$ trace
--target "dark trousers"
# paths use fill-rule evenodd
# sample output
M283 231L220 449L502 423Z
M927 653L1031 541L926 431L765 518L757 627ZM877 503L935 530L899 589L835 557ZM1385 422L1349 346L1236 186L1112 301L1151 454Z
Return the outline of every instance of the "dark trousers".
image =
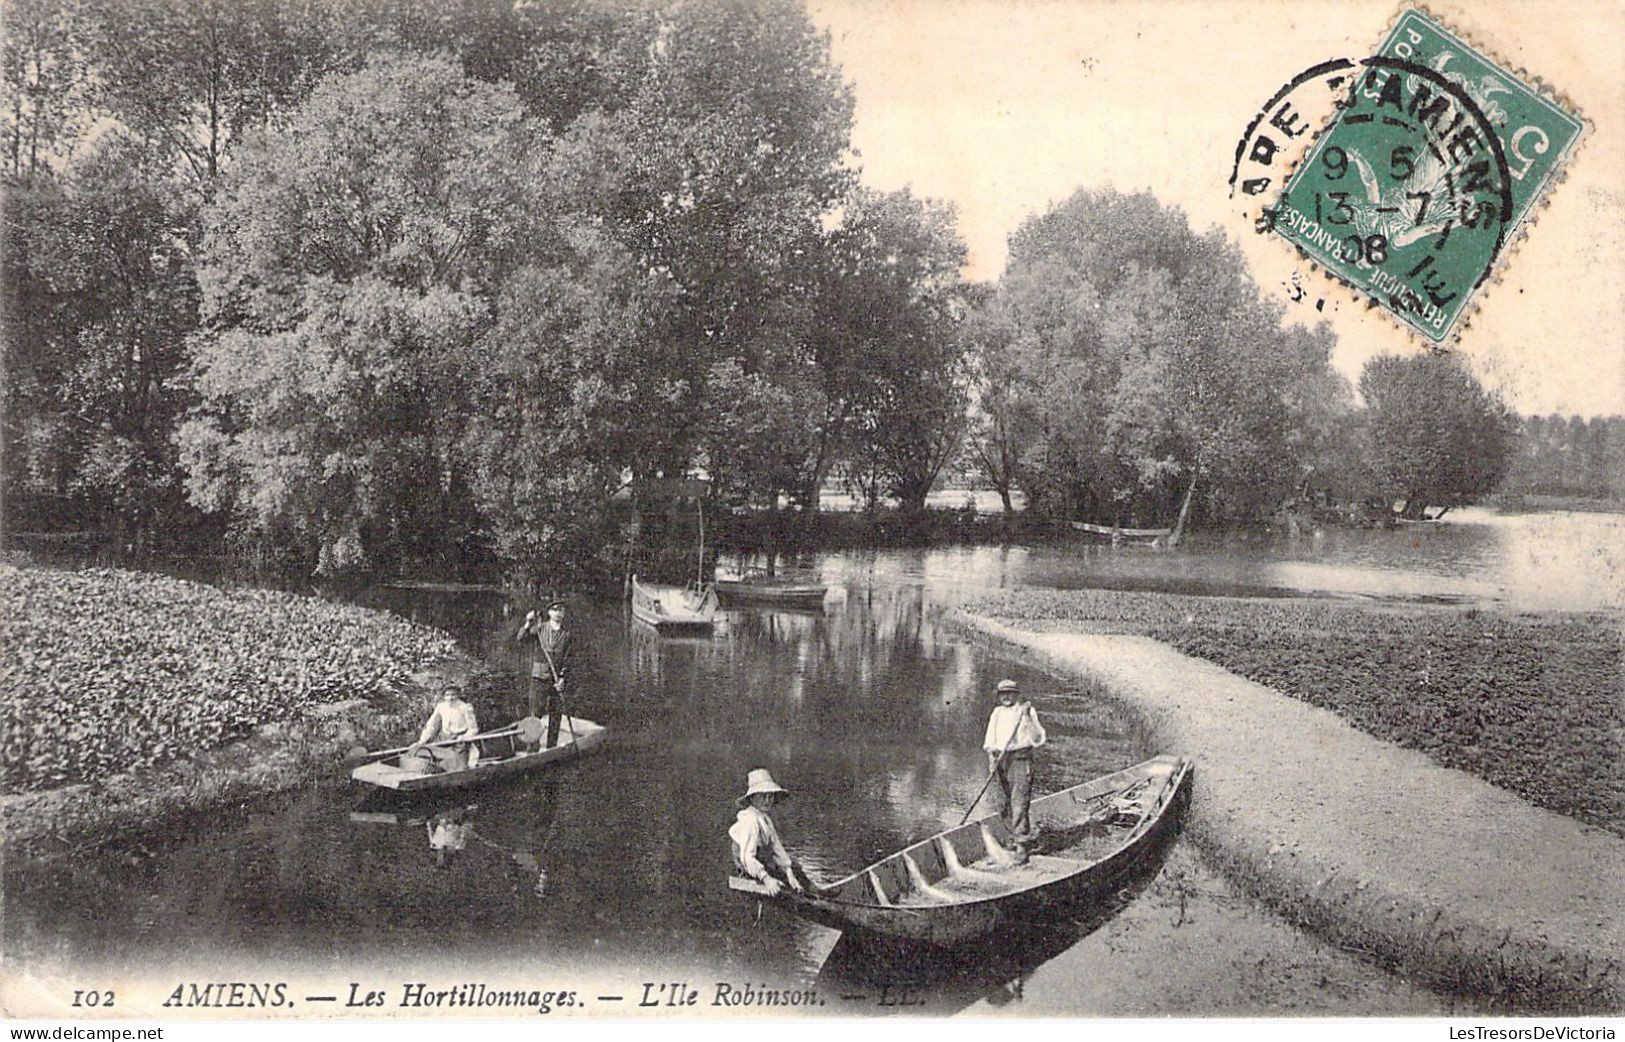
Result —
M1032 774L1031 750L1022 749L1010 752L1001 761L996 772L997 788L1003 799L1002 815L1011 833L1019 840L1031 834L1030 810Z
M532 676L529 681L527 709L530 716L541 717L546 716L547 722L546 748L557 746L562 714L562 699L553 680Z

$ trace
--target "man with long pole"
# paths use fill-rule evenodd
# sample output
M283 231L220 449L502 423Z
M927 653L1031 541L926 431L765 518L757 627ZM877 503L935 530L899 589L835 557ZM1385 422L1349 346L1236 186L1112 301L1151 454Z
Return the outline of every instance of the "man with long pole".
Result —
M535 611L528 612L515 638L522 642L528 637L536 641L532 656L532 665L528 696L528 711L530 716L548 716L546 749L557 745L562 711L562 694L571 664L574 640L571 632L564 627L565 607L562 601L555 600L546 605L547 620L538 623Z
M1047 736L1031 704L1020 697L1019 685L1012 679L1004 679L996 686L1000 704L991 711L983 742L988 758L990 775L996 779L1003 798L1003 816L1015 842L1023 846L1036 838L1030 819L1033 750L1047 742Z

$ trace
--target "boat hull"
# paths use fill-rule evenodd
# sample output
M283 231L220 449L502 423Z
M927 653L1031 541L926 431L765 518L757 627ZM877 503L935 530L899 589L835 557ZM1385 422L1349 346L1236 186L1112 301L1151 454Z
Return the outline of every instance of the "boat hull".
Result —
M717 600L713 591L693 592L679 587L649 586L634 577L631 581L631 609L634 619L663 634L696 634L707 633L714 627L718 608Z
M427 773L401 769L398 756L356 767L351 774L352 780L399 792L422 792L473 787L558 764L567 763L598 750L607 738L607 728L588 720L566 716L561 723L558 745L552 748L518 752L508 756L482 758L476 765L458 770Z
M713 585L721 600L732 602L810 610L821 608L828 588L821 584L779 584L740 580L717 579Z
M708 635L714 630L715 624L713 620L686 620L674 619L647 612L641 612L635 607L632 613L635 621L652 629L661 635L678 636L693 636Z
M1191 764L1182 758L1160 757L1134 768L1033 801L1033 818L1047 829L1078 825L1075 808L1088 806L1134 782L1136 774L1163 771L1153 804L1116 849L1090 861L1034 853L1027 863L985 867L961 865L955 851L995 853L992 845L1009 842L1001 818L993 815L924 840L814 895L799 895L787 890L769 898L760 884L738 877L729 880L731 889L774 903L805 919L868 939L951 948L975 944L1009 931L1044 925L1101 901L1156 860L1173 834L1187 799ZM948 890L969 876L966 899L956 901ZM1002 885L1006 891L978 898L974 889ZM918 897L934 890L941 898L928 903Z
M1124 542L1149 545L1160 545L1172 536L1172 528L1155 529L1115 528L1078 521L1072 521L1068 523L1074 531L1116 543Z

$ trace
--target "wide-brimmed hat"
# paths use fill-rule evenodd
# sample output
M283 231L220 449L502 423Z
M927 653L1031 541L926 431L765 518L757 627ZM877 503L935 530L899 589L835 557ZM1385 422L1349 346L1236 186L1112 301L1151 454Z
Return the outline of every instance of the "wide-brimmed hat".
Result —
M564 600L555 599L547 602L544 609L546 611L550 611L556 608L562 609L566 607Z
M756 768L749 771L747 777L747 792L736 800L737 806L744 807L752 796L764 793L780 794L786 797L790 795L789 791L776 783L767 769L763 768Z
M1001 694L1008 692L1019 692L1019 686L1017 682L1012 679L1003 679L997 684L996 691Z

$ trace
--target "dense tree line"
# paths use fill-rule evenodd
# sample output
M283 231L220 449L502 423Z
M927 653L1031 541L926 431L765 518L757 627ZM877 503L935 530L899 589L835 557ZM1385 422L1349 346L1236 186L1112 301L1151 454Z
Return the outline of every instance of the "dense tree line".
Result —
M1319 463L1337 415L1351 408L1351 390L1329 364L1334 339L1328 328L1283 327L1278 312L1260 297L1236 248L1217 232L1196 235L1181 214L1146 195L1126 196L1107 190L1080 192L1048 213L1028 219L1012 237L1010 262L999 284L967 324L974 330L980 394L970 445L988 478L1003 493L1022 488L1032 509L1107 525L1154 526L1172 522L1189 501L1208 520L1253 519L1273 509Z
M1039 514L1125 527L1165 527L1183 518L1210 523L1251 522L1322 497L1343 504L1404 501L1409 514L1471 502L1497 487L1515 446L1516 421L1499 397L1485 390L1460 357L1444 351L1373 359L1360 374L1359 396L1329 363L1335 339L1328 326L1284 325L1279 309L1259 294L1237 249L1218 232L1195 233L1181 213L1144 194L1128 196L1108 190L1081 191L1046 213L1027 219L1012 238L1010 262L998 284L978 300L965 325L976 389L965 447L970 463L1009 505L1015 488Z
M1524 417L1515 448L1502 489L1508 493L1625 500L1625 416L1587 418L1550 415Z
M719 501L817 505L819 489L837 468L864 471L882 491L919 504L956 443L965 392L959 242L951 211L930 201L860 188L850 158L851 93L800 5L785 0L721 3L590 0L534 5L475 0L423 5L387 0L23 0L7 13L7 355L5 479L9 490L79 504L138 539L216 518L241 545L288 551L328 574L418 557L483 553L532 573L600 555L621 537L609 502L637 479L706 469Z
M8 6L5 47L5 483L11 522L64 513L129 545L197 531L331 575L422 561L500 563L528 576L615 562L629 535L619 502L647 479L705 472L715 507L790 504L811 513L829 482L917 511L946 469L972 461L1005 496L1019 488L1037 515L1126 524L1260 518L1310 480L1455 501L1479 493L1501 475L1500 407L1461 371L1451 409L1417 407L1442 378L1427 360L1367 371L1364 410L1330 365L1331 331L1286 325L1253 285L1236 247L1147 196L1085 191L1016 230L1008 268L996 285L968 285L951 207L859 184L850 147L853 95L797 0L574 0L518 5L502 0L18 0ZM1447 413L1476 432L1435 450L1433 472L1402 472L1383 452L1440 434Z

